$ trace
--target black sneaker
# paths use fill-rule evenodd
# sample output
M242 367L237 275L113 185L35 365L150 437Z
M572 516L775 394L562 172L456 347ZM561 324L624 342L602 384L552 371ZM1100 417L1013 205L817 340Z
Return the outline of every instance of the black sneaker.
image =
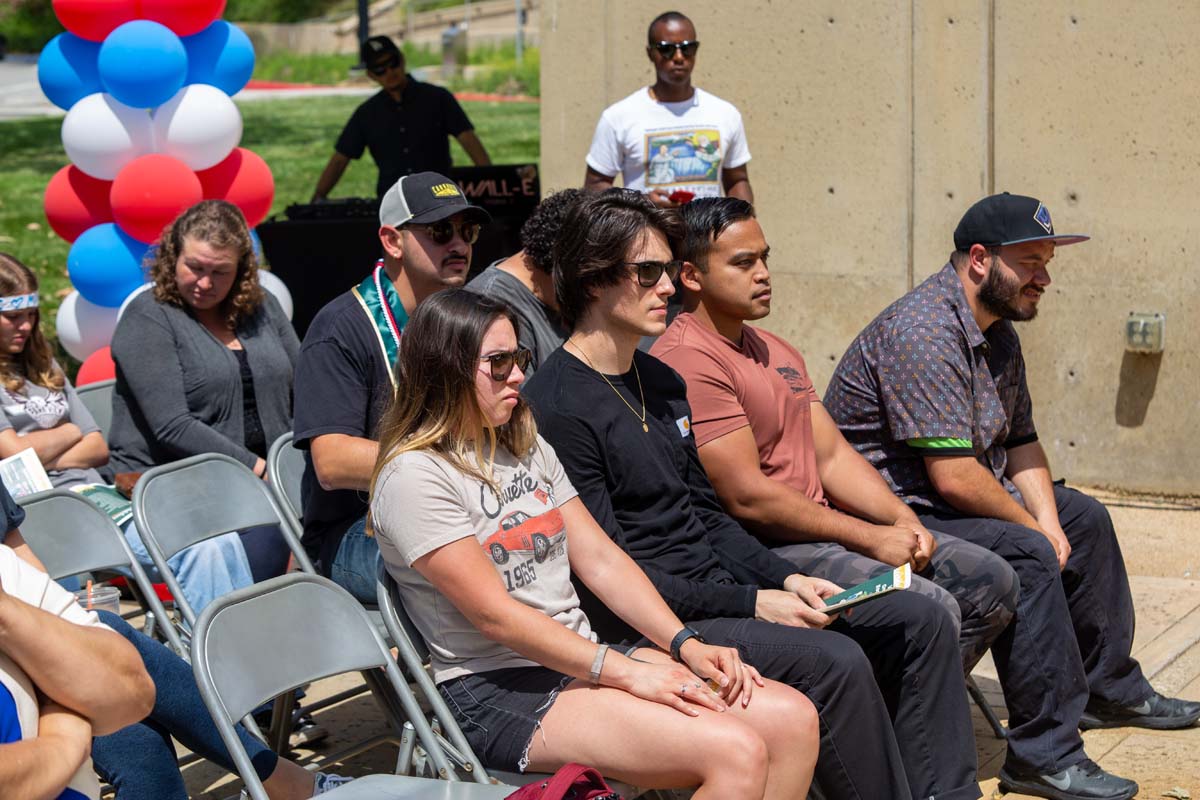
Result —
M1190 727L1200 720L1200 702L1166 697L1155 692L1149 699L1135 706L1125 707L1116 706L1097 700L1090 700L1079 724L1081 730L1130 726L1162 730L1172 730Z
M1058 800L1128 800L1138 794L1139 786L1134 782L1109 773L1090 760L1086 759L1057 773L1020 777L1010 772L1006 766L1001 768L999 775L999 786L1002 792L1011 792Z
M304 746L310 746L328 737L328 731L314 721L313 717L309 714L302 714L295 719L289 739L289 745L293 748Z

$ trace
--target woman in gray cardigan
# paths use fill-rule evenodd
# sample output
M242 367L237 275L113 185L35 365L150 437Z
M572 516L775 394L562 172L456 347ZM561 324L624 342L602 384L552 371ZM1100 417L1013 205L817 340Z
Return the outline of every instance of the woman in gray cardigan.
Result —
M273 440L291 429L292 379L300 342L277 301L260 287L250 234L238 208L223 201L208 200L189 208L164 232L151 273L152 288L133 298L121 317L112 341L116 378L109 446L115 472L136 472L198 454L219 452L233 457L266 479L266 452ZM285 571L289 551L274 526L240 532L255 582Z

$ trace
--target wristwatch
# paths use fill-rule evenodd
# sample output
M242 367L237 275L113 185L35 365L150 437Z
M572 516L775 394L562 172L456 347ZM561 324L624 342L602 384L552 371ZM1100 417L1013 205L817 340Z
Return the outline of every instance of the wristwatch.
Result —
M702 643L706 643L705 641L697 631L688 626L684 626L673 638L669 648L671 657L677 661L681 661L680 650L683 644L688 640L693 638Z

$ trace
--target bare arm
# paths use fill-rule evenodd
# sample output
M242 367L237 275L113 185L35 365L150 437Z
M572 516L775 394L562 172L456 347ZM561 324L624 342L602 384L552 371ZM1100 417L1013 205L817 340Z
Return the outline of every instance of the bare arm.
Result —
M106 735L144 718L154 705L155 688L136 649L121 636L106 628L78 625L6 593L0 585L0 647L48 698L84 716L91 724L94 735Z
M0 745L0 786L4 786L5 796L25 798L32 800L51 800L58 797L81 767L90 753L92 730L86 719L52 701L44 701L40 710L37 736L8 744Z
M18 528L14 528L6 532L2 543L12 549L19 558L39 571L44 573L49 571L27 544Z
M475 131L473 129L464 131L456 137L458 141L476 166L486 166L492 163L490 157Z
M98 467L107 463L109 459L109 451L102 434L98 431L93 431L82 438L59 456L52 462L45 464L47 469L60 470L71 468L79 468L84 469Z
M729 513L750 528L776 539L789 542L832 541L885 562L897 565L910 561L918 545L917 537L911 530L873 524L822 506L799 491L762 474L756 445L750 427L744 427L699 447L700 458L717 493ZM872 478L879 479L871 468Z
M312 197L312 201L324 200L336 185L342 176L350 161L349 158L335 151L320 176Z
M1039 442L1034 441L1009 450L1006 474L1020 492L1026 509L1037 521L1039 529L1047 535L1059 555L1060 567L1064 567L1071 548L1061 527L1054 495L1052 478L1044 451Z
M7 458L25 449L32 447L43 465L48 466L82 439L82 432L74 423L66 422L49 429L32 431L25 434L18 434L11 427L0 432L0 458Z
M735 197L753 204L754 200L753 192L748 177L748 168L746 164L738 167L723 169L721 174L723 186L726 196Z
M346 489L369 491L371 474L378 456L378 442L345 434L324 434L311 439L310 450L315 472L320 485L327 491Z
M601 192L613 187L616 176L607 176L600 173L589 166L586 169L585 180L583 186L584 191Z

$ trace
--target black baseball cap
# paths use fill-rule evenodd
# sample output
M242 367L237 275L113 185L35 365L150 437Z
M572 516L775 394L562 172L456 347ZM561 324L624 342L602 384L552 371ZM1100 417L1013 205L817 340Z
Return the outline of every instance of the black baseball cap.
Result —
M400 50L389 36L371 36L360 44L360 57L363 64L369 66L374 62L385 56L397 55L403 57Z
M1005 192L984 198L969 208L958 224L954 232L954 243L957 250L969 250L972 245L1000 246L1037 241L1051 241L1058 245L1067 245L1086 241L1091 237L1080 234L1055 234L1049 210L1036 198L1012 194Z
M433 172L423 172L401 177L383 196L380 203L379 220L382 226L398 227L411 223L433 223L463 213L481 223L488 223L491 219L490 214L483 208L470 204L456 183L443 175Z

